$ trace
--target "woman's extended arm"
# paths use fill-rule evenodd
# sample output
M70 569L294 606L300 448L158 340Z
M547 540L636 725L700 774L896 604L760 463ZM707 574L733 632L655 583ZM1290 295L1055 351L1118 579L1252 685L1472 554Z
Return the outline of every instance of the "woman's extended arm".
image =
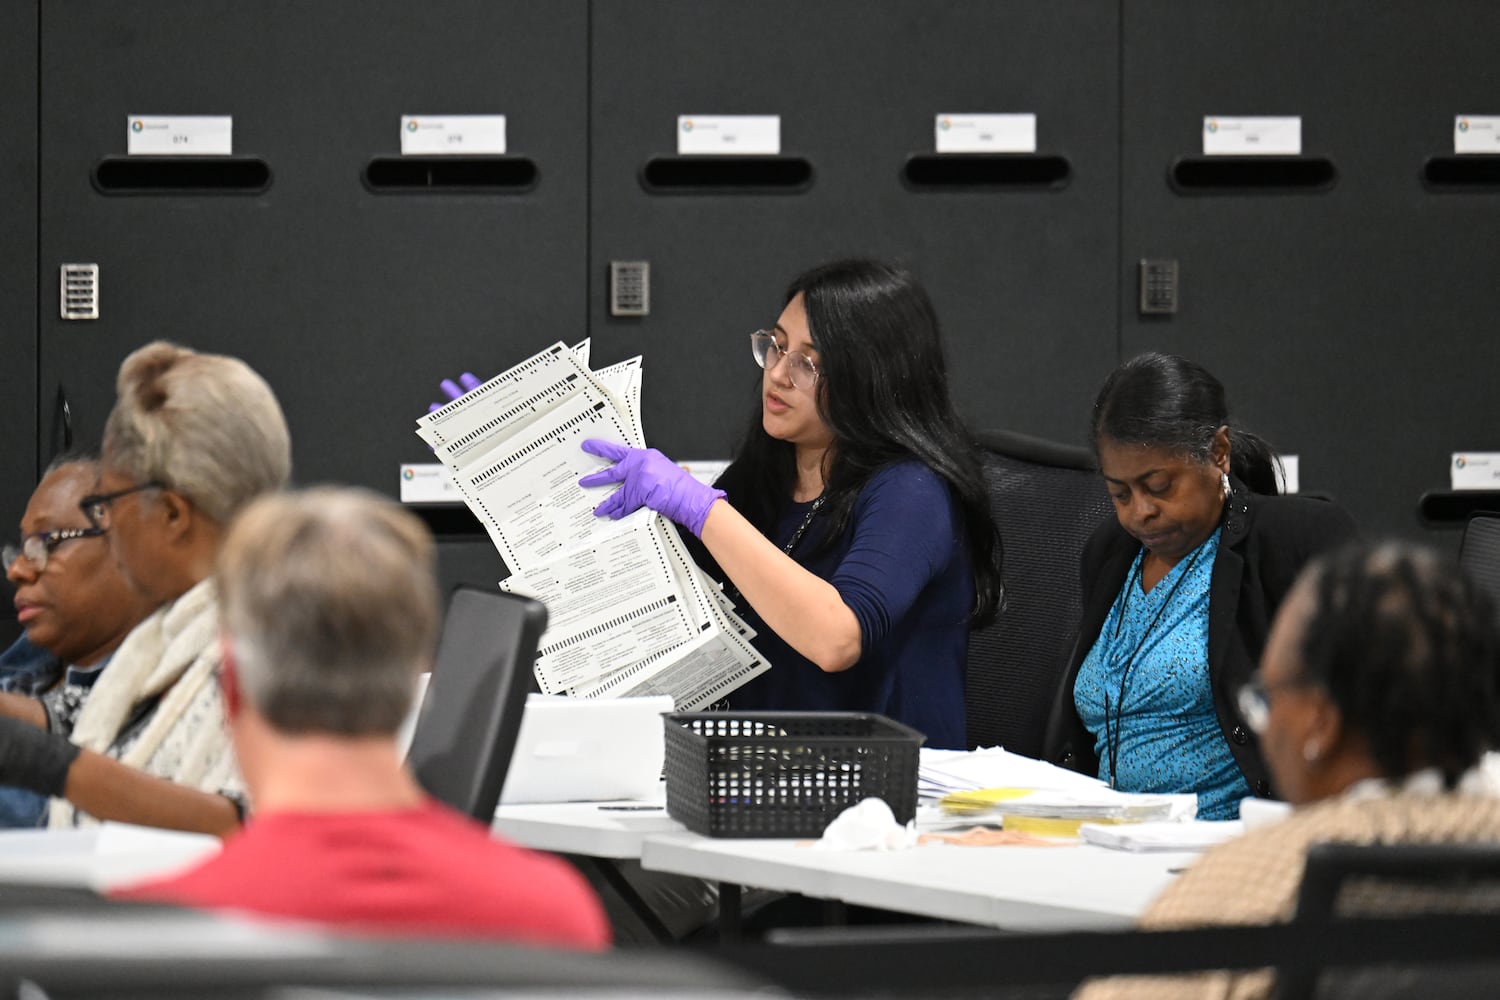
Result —
M141 772L105 755L78 747L65 738L5 715L0 718L0 783L51 796L62 797L94 818L225 836L239 827L239 811L228 797L203 792Z
M146 826L225 836L240 828L239 811L228 797L202 791L145 773L97 752L83 749L68 771L64 796L79 810L97 819L125 822Z
M0 714L16 719L41 729L47 728L47 717L40 701L31 697L8 692L0 694Z
M791 647L826 672L839 672L852 666L861 658L862 638L858 619L832 584L803 567L766 538L725 500L721 498L710 507L699 537L729 579L770 628Z
M620 518L644 506L661 513L698 536L728 578L771 629L799 653L828 673L846 670L859 660L862 643L859 621L832 584L802 567L768 540L726 501L724 492L706 485L655 449L638 449L593 438L582 443L584 451L617 463L579 480L582 487L621 484L595 508L596 515Z

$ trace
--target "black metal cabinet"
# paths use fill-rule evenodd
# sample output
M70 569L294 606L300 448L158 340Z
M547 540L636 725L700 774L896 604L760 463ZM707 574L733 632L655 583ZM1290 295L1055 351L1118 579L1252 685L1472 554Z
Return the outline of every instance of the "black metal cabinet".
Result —
M37 27L39 14L37 0L20 0L0 5L0 119L7 123L0 141L0 221L0 340L5 358L0 370L0 421L5 429L0 447L0 537L12 539L36 479L38 410L36 370L37 263L36 242ZM8 600L0 613L0 644L7 645L20 630Z
M1116 359L1118 12L1111 5L977 0L939 4L916 0L739 3L732 0L671 0L652 3L595 2L592 10L590 324L596 360L609 361L641 353L646 359L645 425L651 443L680 458L728 455L760 384L746 335L775 321L788 279L809 266L841 255L899 258L917 270L932 294L945 330L956 400L972 423L1082 441L1091 391ZM678 115L780 115L782 152L776 157L700 160L676 156ZM1036 156L933 158L937 114L1036 113ZM613 317L608 307L608 265L615 260L650 262L650 315Z
M576 339L586 329L587 7L585 0L332 0L241 3L224 0L44 0L42 7L41 263L44 294L62 262L95 262L100 268L100 318L68 322L45 310L40 324L40 383L44 402L62 387L78 438L96 438L112 400L115 369L129 350L157 337L244 357L278 392L291 427L297 480L351 482L394 494L399 463L431 459L412 430L443 377L467 368L488 375L557 339ZM233 158L211 162L125 158L128 115L233 115ZM509 149L504 157L399 159L401 115L506 114Z
M1490 314L1495 276L1500 273L1500 172L1480 159L1452 157L1455 115L1495 113L1500 74L1490 43L1500 25L1500 7L1478 0L1373 5L1346 1L1309 6L1284 0L1252 4L1123 0L1122 356L1148 349L1170 350L1200 360L1225 382L1237 413L1284 452L1300 454L1302 489L1335 494L1371 534L1416 534L1415 503L1423 490L1446 485L1448 454L1455 450L1500 448L1500 408L1493 387L1500 351ZM1302 115L1302 156L1226 162L1201 156L1205 115ZM1142 316L1137 304L1139 259L1174 258L1179 264L1179 310L1174 316Z

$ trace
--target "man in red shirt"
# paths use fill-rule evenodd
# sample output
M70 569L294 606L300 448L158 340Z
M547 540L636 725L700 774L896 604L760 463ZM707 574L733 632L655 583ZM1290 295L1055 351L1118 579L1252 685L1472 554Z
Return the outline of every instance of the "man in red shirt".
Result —
M321 489L263 497L242 514L226 539L218 563L225 705L236 753L254 809L243 831L228 838L220 854L184 874L126 889L117 896L292 918L370 932L494 938L591 949L607 947L610 932L600 903L581 876L563 861L490 838L489 830L428 797L403 764L395 735L410 707L417 673L432 655L439 616L432 541L420 522L395 504L363 491Z

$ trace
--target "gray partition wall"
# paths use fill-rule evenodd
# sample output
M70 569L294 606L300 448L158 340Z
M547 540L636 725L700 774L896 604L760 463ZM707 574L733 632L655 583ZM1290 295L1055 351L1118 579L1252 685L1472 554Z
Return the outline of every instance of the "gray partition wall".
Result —
M1117 142L1118 10L1091 2L1037 3L994 0L933 4L924 0L739 3L734 0L673 0L653 3L595 3L592 14L590 328L598 361L645 354L645 431L654 445L682 458L727 457L755 398L758 377L746 335L775 321L787 281L806 267L838 256L871 255L901 259L923 276L946 331L956 400L972 423L1080 442L1092 389L1116 358ZM677 156L678 115L780 115L780 156L706 159ZM933 157L938 114L1031 113L1038 117L1035 155ZM609 264L620 260L650 263L650 315L613 317L607 303Z
M1285 452L1300 454L1302 490L1332 493L1352 511L1368 534L1419 534L1414 508L1422 491L1447 488L1450 451L1500 448L1500 412L1493 389L1500 353L1493 315L1494 284L1500 272L1500 168L1493 157L1454 157L1457 115L1500 114L1494 46L1497 7L1483 0L1373 6L1348 0L1309 7L1291 0L1244 4L1127 0L1123 6L1122 355L1162 348L1200 359L1225 382L1239 414ZM1203 116L1302 115L1302 156L1225 162L1202 156ZM1176 259L1179 266L1179 312L1169 316L1142 316L1138 308L1137 261L1142 258Z
M127 351L157 336L242 356L264 374L279 394L292 428L297 480L352 482L395 494L399 463L431 459L412 429L443 378L465 368L489 375L556 339L577 339L585 330L587 4L582 0L426 0L322 0L316 3L239 3L226 0L74 0L42 4L42 300L63 261L100 265L100 319L66 322L49 313L41 321L43 398L64 387L79 438L97 437L113 395L113 373ZM129 115L233 115L233 156L197 162L124 156ZM399 160L401 116L507 115L505 156Z

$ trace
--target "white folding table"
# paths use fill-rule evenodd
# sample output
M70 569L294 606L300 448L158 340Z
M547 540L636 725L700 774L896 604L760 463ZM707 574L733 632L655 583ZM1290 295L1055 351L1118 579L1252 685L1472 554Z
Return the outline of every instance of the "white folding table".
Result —
M755 887L930 917L1021 931L1116 929L1129 927L1150 901L1199 855L1175 852L1132 854L1077 843L1053 847L926 845L890 853L820 851L794 839L750 840L711 838L688 832L662 809L664 797L641 802L501 806L493 828L514 841L534 848L606 860L599 870L620 875L607 861L638 858L644 868L716 881L727 887ZM732 906L737 893L731 888L726 902Z

